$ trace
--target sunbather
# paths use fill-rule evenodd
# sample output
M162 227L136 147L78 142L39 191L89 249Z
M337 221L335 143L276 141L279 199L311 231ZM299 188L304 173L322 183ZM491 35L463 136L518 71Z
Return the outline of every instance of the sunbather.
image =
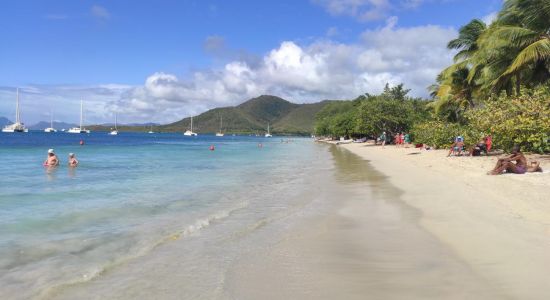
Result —
M448 155L448 157L452 155L451 154L459 155L460 156L464 150L464 138L461 136L457 136L454 142L451 146Z
M519 146L514 146L512 153L509 157L499 158L495 167L493 170L487 173L489 175L497 175L501 174L506 171L507 173L524 174L527 170L527 160L521 151ZM514 160L517 163L513 163Z
M536 161L531 161L530 165L527 168L527 172L543 172L542 168L540 166L540 162Z

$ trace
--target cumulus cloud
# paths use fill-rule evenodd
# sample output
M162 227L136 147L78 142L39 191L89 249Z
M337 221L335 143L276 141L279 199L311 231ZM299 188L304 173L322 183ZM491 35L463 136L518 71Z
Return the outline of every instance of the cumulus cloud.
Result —
M34 114L35 119L47 119L51 107L60 113L55 117L73 122L78 120L79 99L84 98L87 111L87 120L92 123L111 122L116 111L121 122L172 122L190 115L194 115L215 107L236 105L250 98L265 94L273 94L297 103L314 102L326 99L351 99L365 93L380 93L386 83L395 84L404 83L413 96L427 96L426 87L433 83L439 71L452 62L453 53L446 49L447 42L458 34L455 29L431 25L412 27L398 27L396 18L389 18L384 27L364 31L356 43L344 43L323 39L304 44L288 41L283 42L253 62L235 55L220 66L196 71L188 76L181 77L165 72L156 72L147 77L142 85L136 86L115 85L83 86L24 86L23 115ZM10 117L15 97L13 89L0 89L0 113ZM215 50L219 46L226 47L223 38L206 39L208 46ZM30 107L25 99L33 98L35 105Z
M432 25L404 28L397 27L397 18L390 18L385 27L374 30L368 30L362 33L359 42L352 44L345 44L323 39L303 46L292 41L284 41L276 48L265 54L258 64L252 65L243 60L236 59L227 63L221 68L197 71L187 78L179 78L175 75L159 72L148 77L142 86L136 87L121 95L120 99L111 102L112 110L124 111L143 120L149 116L156 115L168 120L176 120L186 116L199 113L213 107L234 105L261 94L274 94L295 102L311 102L326 99L349 99L364 93L380 93L386 83L394 84L403 83L412 90L413 96L427 96L426 87L433 83L439 71L452 61L452 53L446 49L446 43L457 34L456 30Z

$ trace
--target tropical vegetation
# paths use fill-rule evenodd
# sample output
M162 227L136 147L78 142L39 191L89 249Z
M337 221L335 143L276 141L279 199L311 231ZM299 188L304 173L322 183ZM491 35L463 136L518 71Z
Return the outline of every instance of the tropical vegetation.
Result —
M440 72L433 85L428 88L433 99L421 103L408 98L404 101L395 89L392 95L387 88L381 96L361 96L353 101L355 109L346 113L353 121L337 123L346 124L349 133L350 122L354 124L354 135L379 133L385 131L410 130L417 142L439 147L448 146L456 135L465 135L467 144L475 143L485 135L493 135L494 146L507 150L514 145L520 145L528 151L550 152L550 0L505 0L502 8L495 20L488 24L476 18L460 28L458 37L448 42L448 48L456 53L452 64ZM326 116L322 118L318 116L316 125L332 123ZM329 133L342 133L335 126ZM408 91L401 86L402 93Z

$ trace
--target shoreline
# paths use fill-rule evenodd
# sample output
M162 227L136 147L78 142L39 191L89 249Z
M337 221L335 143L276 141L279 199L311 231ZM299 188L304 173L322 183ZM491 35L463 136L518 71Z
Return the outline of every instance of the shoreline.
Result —
M382 147L364 144L344 144L339 146L356 154L366 160L376 169L385 174L390 182L404 191L401 197L403 201L421 212L420 225L446 245L471 268L512 298L529 299L547 299L550 295L545 287L550 283L550 254L547 250L550 245L550 201L548 201L548 185L550 173L537 173L522 175L509 175L491 176L485 175L486 170L490 170L496 161L496 157L446 157L446 150L420 150L412 148L397 148L393 146ZM548 168L548 161L542 163L543 170Z
M546 299L550 293L544 289L549 280L550 254L546 254L550 241L550 225L543 222L550 211L541 197L549 174L533 175L534 180L524 177L473 175L492 159L440 158L441 150L410 155L419 150L374 147L363 144L319 145L328 155L318 153L315 167L291 193L301 204L291 210L281 207L281 215L244 223L256 210L240 210L222 222L215 222L207 229L185 239L178 239L159 247L142 259L130 262L83 286L75 286L50 296L56 299L115 297L121 299L140 297L214 299L363 299L367 297L377 299ZM540 199L518 206L512 199L528 185L527 196L540 195ZM287 197L279 190L273 189L274 200ZM196 265L192 257L199 257L209 268ZM489 193L483 189L488 186L501 187ZM502 192L512 198L502 199Z

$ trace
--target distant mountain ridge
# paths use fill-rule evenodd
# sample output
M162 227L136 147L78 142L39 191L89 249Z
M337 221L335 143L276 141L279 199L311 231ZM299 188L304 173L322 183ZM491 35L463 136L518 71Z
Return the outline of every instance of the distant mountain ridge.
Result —
M333 101L329 100L308 104L295 104L276 96L262 95L235 106L229 107L215 108L193 117L194 125L194 131L200 134L216 133L220 129L220 117L224 118L222 131L228 134L264 134L267 130L268 122L272 133L284 135L310 135L314 129L315 116L324 106ZM172 123L163 125L152 123L146 123L118 124L117 129L122 132L126 131L145 132L152 130L156 132L183 132L190 128L190 117ZM84 127L93 131L108 131L115 125L110 123L105 124L87 125ZM53 127L58 130L79 127L75 124L62 122L54 122ZM42 121L27 127L32 130L42 130L50 126L50 122ZM0 127L12 123L9 119L0 117Z
M50 122L45 121L41 121L37 123L29 126L27 127L31 130L42 130L50 127ZM58 129L56 130L67 129L74 127L78 127L78 125L70 123L60 122L55 122L54 120L53 124L53 128Z
M13 123L12 121L7 118L3 117L0 117L0 127L4 127L5 126Z
M227 133L264 134L267 130L268 122L270 125L271 132L275 134L292 135L308 135L313 132L316 113L331 101L326 101L310 104L295 104L279 97L268 95L263 95L256 98L253 98L239 105L232 107L215 108L201 114L193 117L194 131L200 133L214 133L219 131L220 121L220 117L224 118L222 131ZM190 128L190 118L185 118L179 121L158 127L161 131L182 132Z

